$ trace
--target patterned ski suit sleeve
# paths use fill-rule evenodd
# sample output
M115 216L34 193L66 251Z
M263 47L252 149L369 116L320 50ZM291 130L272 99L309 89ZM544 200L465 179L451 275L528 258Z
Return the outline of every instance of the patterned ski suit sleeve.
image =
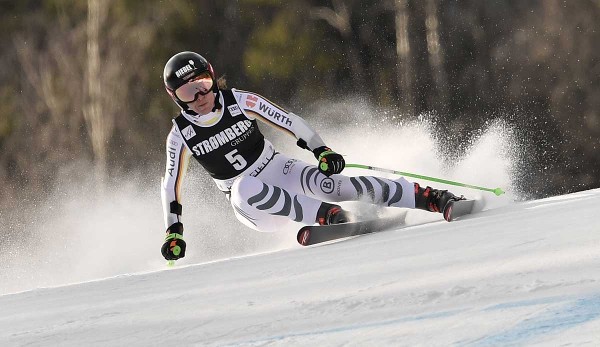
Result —
M165 229L177 222L181 222L180 212L172 209L173 202L180 203L180 188L186 172L191 155L184 142L176 126L173 126L167 138L166 147L166 168L161 185L161 192L165 225Z
M251 119L258 119L274 127L286 131L298 140L303 140L311 151L318 147L325 146L324 142L316 132L300 117L291 112L289 112L272 102L258 94L246 91L232 89L232 90L237 101L246 116Z

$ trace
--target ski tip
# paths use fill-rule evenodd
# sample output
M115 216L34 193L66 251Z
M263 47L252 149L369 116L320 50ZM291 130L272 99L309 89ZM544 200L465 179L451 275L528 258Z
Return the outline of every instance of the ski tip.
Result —
M304 227L298 232L297 236L297 240L299 244L304 246L308 245L310 238L310 228L306 227Z
M171 268L175 266L175 260L168 260L166 264L167 267Z

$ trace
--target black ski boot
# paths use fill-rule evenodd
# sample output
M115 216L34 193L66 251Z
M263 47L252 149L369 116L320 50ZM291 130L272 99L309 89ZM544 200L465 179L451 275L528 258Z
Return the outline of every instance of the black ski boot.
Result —
M425 188L420 187L419 183L414 183L415 191L415 208L416 208L432 212L437 212L444 213L446 207L448 202L452 200L457 201L466 199L462 196L458 197L451 193L446 190L442 190L434 189L428 186Z
M322 225L330 225L334 224L347 223L351 221L351 217L349 213L343 210L340 206L323 202L319 208L317 214L317 218L316 222Z

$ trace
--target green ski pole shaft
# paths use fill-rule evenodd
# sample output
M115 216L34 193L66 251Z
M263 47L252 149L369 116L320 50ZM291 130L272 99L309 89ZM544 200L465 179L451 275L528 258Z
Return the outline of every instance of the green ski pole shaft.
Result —
M359 164L346 164L346 168L357 168L389 173L410 177L425 180L446 184L474 189L491 192L498 196L505 193L501 188L488 188L452 181L438 178L416 174L405 172L388 169L365 165Z

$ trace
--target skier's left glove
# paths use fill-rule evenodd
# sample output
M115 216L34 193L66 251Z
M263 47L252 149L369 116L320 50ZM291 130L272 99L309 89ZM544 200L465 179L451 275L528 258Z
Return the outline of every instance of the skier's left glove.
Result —
M318 167L321 172L327 176L340 173L344 169L345 165L345 161L343 156L333 151L329 148L325 146L321 146L312 151L319 162Z
M182 237L183 231L183 223L178 222L171 225L167 230L167 234L165 238L165 241L161 248L161 252L163 256L166 260L176 260L185 257L186 244Z

